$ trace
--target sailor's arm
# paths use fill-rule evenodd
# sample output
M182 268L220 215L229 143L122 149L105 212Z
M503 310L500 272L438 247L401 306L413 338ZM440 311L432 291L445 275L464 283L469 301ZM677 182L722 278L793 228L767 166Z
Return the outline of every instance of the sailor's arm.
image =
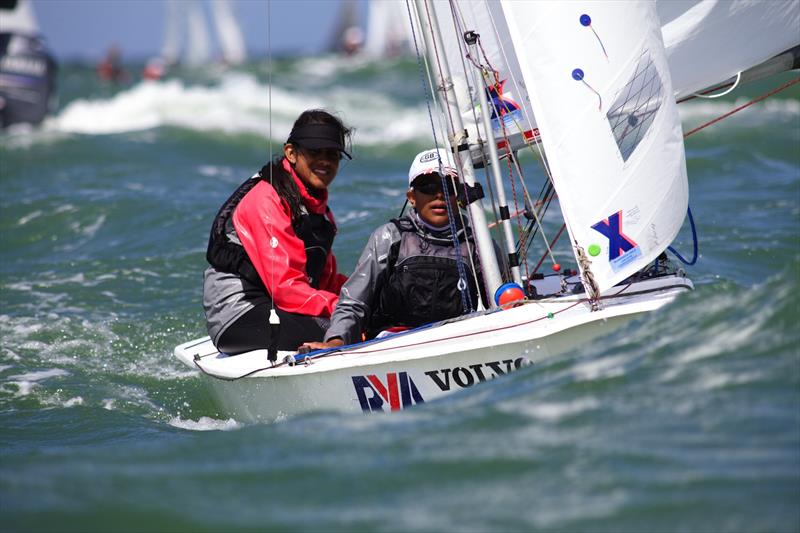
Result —
M325 343L306 343L311 348L323 348L339 346L360 341L362 332L368 322L376 300L379 278L386 269L392 244L401 238L399 232L394 224L390 223L380 227L373 232L353 272L341 289L337 306L332 315L330 325L325 335Z

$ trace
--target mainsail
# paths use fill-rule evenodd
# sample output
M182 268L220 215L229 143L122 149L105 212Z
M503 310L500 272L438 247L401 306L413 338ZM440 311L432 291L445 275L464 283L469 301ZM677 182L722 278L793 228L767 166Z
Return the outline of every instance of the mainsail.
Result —
M246 59L246 49L243 36L236 19L233 10L230 0L213 0L211 6L220 46L222 50L223 58L227 64L236 65L243 63Z
M753 1L749 0L660 0L657 4L674 90L677 97L682 97L719 83L740 73L800 44L800 0Z
M166 0L166 17L164 41L161 52L161 56L167 64L172 65L182 61L191 66L207 65L212 59L212 44L203 3L198 0ZM229 0L212 0L210 7L222 58L225 63L232 65L240 64L245 61L247 55L243 37L234 13L232 5Z
M537 121L544 133L542 138L552 179L579 263L585 275L589 269L599 292L609 288L652 262L675 238L685 216L688 202L688 189L683 141L655 4L639 2L593 2L589 3L517 2L505 0L501 3Z

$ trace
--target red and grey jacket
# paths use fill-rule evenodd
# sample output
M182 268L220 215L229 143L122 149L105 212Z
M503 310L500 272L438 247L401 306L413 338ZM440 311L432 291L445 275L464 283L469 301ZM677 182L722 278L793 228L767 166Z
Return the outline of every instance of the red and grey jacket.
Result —
M304 315L330 317L338 299L338 293L347 277L338 273L336 261L331 249L336 230L334 218L327 204L327 193L321 198L312 197L285 159L282 166L294 180L303 200L303 215L292 220L289 205L263 177L263 170L241 185L221 207L212 226L206 260L218 271L236 274L261 287L273 299L275 306L285 311Z

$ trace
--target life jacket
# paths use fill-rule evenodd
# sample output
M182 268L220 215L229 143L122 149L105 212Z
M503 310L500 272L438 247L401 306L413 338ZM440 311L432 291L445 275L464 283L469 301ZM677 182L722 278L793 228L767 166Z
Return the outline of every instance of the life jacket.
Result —
M246 195L251 190L268 175L268 169L265 165L259 173L241 184L221 206L212 224L206 256L207 262L219 271L237 274L258 286L266 289L257 271L238 238L233 222L233 214L237 206ZM292 226L295 233L304 243L306 255L306 272L310 286L318 289L324 267L336 233L336 228L331 219L327 205L325 214L316 214L308 213L304 206L300 206L303 214L292 219Z
M400 240L391 246L386 268L377 281L377 302L367 329L367 337L372 338L387 327L398 326L414 327L459 316L465 313L458 266L452 237L442 238L426 238L419 234L414 222L406 218L390 220L402 234ZM468 313L476 309L479 297L469 258L467 239L469 234L464 230L459 233L460 252L465 271L470 304L467 308ZM481 276L479 265L475 263L477 278Z

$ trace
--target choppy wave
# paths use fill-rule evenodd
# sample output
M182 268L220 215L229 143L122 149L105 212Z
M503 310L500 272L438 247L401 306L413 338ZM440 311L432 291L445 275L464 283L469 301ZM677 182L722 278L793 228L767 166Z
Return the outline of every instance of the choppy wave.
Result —
M76 99L47 121L41 129L12 130L7 136L8 147L28 146L33 142L47 142L65 134L101 135L140 132L165 126L206 133L222 133L228 135L256 135L263 138L285 139L296 116L308 107L324 107L338 113L356 129L355 143L366 146L388 145L406 142L429 143L431 133L426 103L420 98L418 102L373 89L374 80L344 86L342 82L352 70L363 69L364 64L309 58L298 62L292 75L295 85L286 86L259 80L255 74L229 70L214 81L201 83L171 79L164 81L143 81L112 96ZM777 96L737 115L734 120L737 126L760 127L777 121L797 120L800 113L800 103L795 99ZM750 101L744 97L736 100L694 100L678 106L687 129L719 116ZM413 77L405 82L414 88Z
M311 107L323 107L337 112L356 128L357 143L369 146L419 139L427 133L424 105L406 107L387 95L365 88L331 88L323 93L305 91L301 88L271 87L258 81L254 75L243 73L229 73L214 85L193 85L176 79L160 82L144 81L107 99L81 99L74 101L45 123L44 130L49 132L89 134L96 135L135 132L161 127L174 127L203 132L222 132L228 134L251 134L269 138L270 121L274 139L286 139L293 121L300 112Z
M107 529L110 518L135 530L254 530L259 529L426 530L789 531L799 523L800 465L799 283L800 163L797 150L798 100L776 97L740 113L686 145L692 203L700 242L700 260L686 271L697 288L673 302L571 352L415 408L385 416L317 412L268 425L241 425L220 412L202 377L171 355L175 345L205 335L201 289L208 224L233 187L263 164L268 108L264 75L227 73L199 81L176 80L125 87L115 94L92 89L81 92L42 128L2 136L0 227L4 238L0 250L0 444L0 514L14 530ZM406 92L417 73L407 65L339 64L317 58L282 67L272 125L281 140L297 112L310 105L333 107L357 127L355 143L377 143L343 170L332 195L339 230L334 247L342 272L350 271L371 231L399 212L413 146L397 145L398 138L427 143L428 111ZM745 101L691 101L680 106L685 125L706 122ZM563 240L554 252L565 267L573 257ZM684 227L675 247L690 250L691 236ZM556 228L557 209L550 209L544 222ZM520 158L532 179L538 163Z

